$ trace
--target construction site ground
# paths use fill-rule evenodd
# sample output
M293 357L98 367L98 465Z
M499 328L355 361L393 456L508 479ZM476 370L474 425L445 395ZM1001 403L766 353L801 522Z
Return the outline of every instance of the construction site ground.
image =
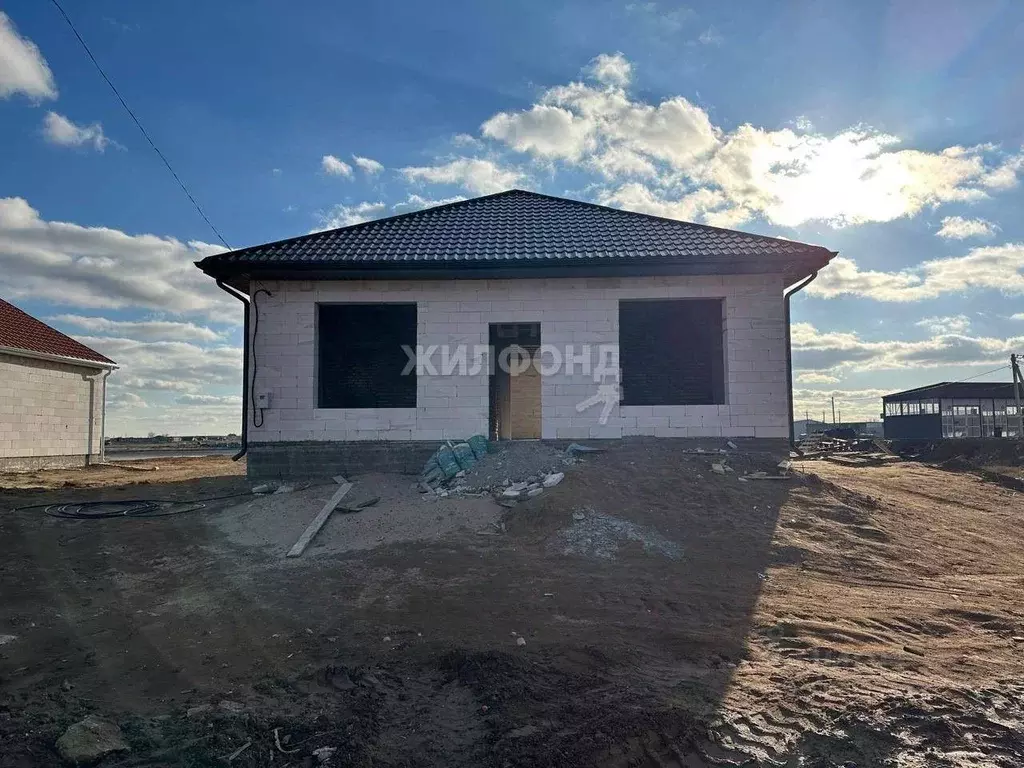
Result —
M131 751L106 757L103 766L680 766L1019 766L1024 764L1024 494L974 476L912 463L852 468L824 462L802 462L790 480L739 481L742 472L775 467L764 455L729 455L730 473L711 472L712 456L688 453L674 442L637 439L568 467L563 483L512 509L487 509L488 499L423 500L410 486L413 478L366 479L363 486L390 482L375 515L390 503L439 522L399 537L373 533L379 545L348 549L333 545L360 512L331 520L301 559L281 556L331 488L309 488L308 515L294 516L298 531L265 523L287 541L242 538L237 522L258 526L275 514L275 497L220 499L201 510L151 519L66 520L18 506L106 498L195 499L246 493L245 477L225 475L136 485L0 491L0 767L59 765L54 743L69 725L92 713L117 722ZM284 493L281 506L305 497Z

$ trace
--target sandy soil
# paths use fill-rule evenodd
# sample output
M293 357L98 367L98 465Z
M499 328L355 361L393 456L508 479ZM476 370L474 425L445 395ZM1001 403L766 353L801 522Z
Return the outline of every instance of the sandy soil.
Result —
M1023 495L972 476L908 464L855 470L823 463L806 464L792 481L755 483L711 473L708 460L655 441L632 440L569 469L561 486L504 514L505 534L484 537L459 526L435 538L287 561L274 550L230 540L215 509L152 520L67 521L12 506L82 497L140 495L140 488L0 494L0 532L7 556L0 565L0 635L14 636L0 648L0 767L56 764L53 742L67 725L92 712L119 722L133 752L105 761L104 766L225 765L223 757L252 742L231 766L313 766L315 748L336 746L332 766L890 766L1018 766L1024 763L1024 619L1019 598L1024 581ZM144 491L165 499L223 495L243 488L237 477L150 486ZM737 472L772 466L765 457L733 456Z
M7 490L120 487L127 485L138 485L172 483L208 477L236 477L245 475L245 459L235 462L225 455L193 458L164 458L147 461L110 463L102 465L74 469L0 473L0 490Z

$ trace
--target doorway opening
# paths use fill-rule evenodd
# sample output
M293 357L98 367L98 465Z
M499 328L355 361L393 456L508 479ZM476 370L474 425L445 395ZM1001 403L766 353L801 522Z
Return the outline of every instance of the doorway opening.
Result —
M541 439L541 377L539 371L539 350L541 343L540 323L492 323L489 327L489 342L494 356L489 382L489 437L494 440Z

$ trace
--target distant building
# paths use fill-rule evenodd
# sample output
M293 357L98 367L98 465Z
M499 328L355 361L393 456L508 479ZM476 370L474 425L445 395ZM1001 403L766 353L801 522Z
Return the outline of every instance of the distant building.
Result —
M102 461L105 405L106 377L117 366L113 361L0 299L0 471L79 466Z
M859 436L865 436L882 437L884 433L882 421L841 422L833 423L809 419L794 421L794 432L797 438L803 435L810 435L839 429L846 430L851 430Z
M1021 437L1021 414L1017 411L1012 383L944 382L883 396L883 413L886 439L993 438Z

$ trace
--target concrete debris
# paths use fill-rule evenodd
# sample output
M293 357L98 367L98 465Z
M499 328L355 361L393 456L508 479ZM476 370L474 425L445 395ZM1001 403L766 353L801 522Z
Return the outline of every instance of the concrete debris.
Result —
M217 705L219 710L227 714L238 715L244 713L245 709L244 705L238 702L227 700L221 700Z
M578 454L585 453L600 452L604 449L591 447L576 443L571 443L565 450L565 454L570 457L574 457Z
M19 638L15 635L7 634L0 634L0 646L2 646L14 642Z
M576 454L593 452L597 450L578 444L571 450L562 451L543 443L489 443L481 436L475 436L464 443L441 446L426 464L418 482L420 490L431 491L437 497L456 496L460 497L491 496L497 500L512 500L537 496L534 490L554 487L564 479L565 473L559 468L577 463Z
M733 450L737 450L737 446L734 442L730 440L731 441L727 441L727 447Z
M210 713L213 709L212 705L208 704L202 704L190 707L186 710L186 718L191 719Z
M516 642L517 646L524 646L528 643L527 642L525 638L521 636L517 637Z
M92 764L113 753L131 751L125 742L120 729L115 723L91 714L80 721L70 726L56 742L57 751L66 762L74 764Z
M326 764L337 751L337 747L323 746L312 751L313 756L315 757L320 764Z
M532 498L537 496L541 494L544 489L540 487L535 487L537 488L532 488L527 491L527 496Z
M280 486L272 492L276 495L281 494L291 493L295 490L295 486L285 484Z
M563 480L565 476L563 472L558 472L547 475L542 482L543 487L548 488L556 486Z
M549 542L548 549L566 555L575 555L607 560L615 559L623 542L636 542L642 545L644 552L649 555L655 554L675 560L682 557L683 551L681 546L665 537L657 531L629 521L586 508L573 513L574 525L557 533Z
M276 488L276 483L262 483L252 487L252 493L258 495L272 493Z
M252 746L252 739L246 741L243 745L225 757L226 762L231 763Z

